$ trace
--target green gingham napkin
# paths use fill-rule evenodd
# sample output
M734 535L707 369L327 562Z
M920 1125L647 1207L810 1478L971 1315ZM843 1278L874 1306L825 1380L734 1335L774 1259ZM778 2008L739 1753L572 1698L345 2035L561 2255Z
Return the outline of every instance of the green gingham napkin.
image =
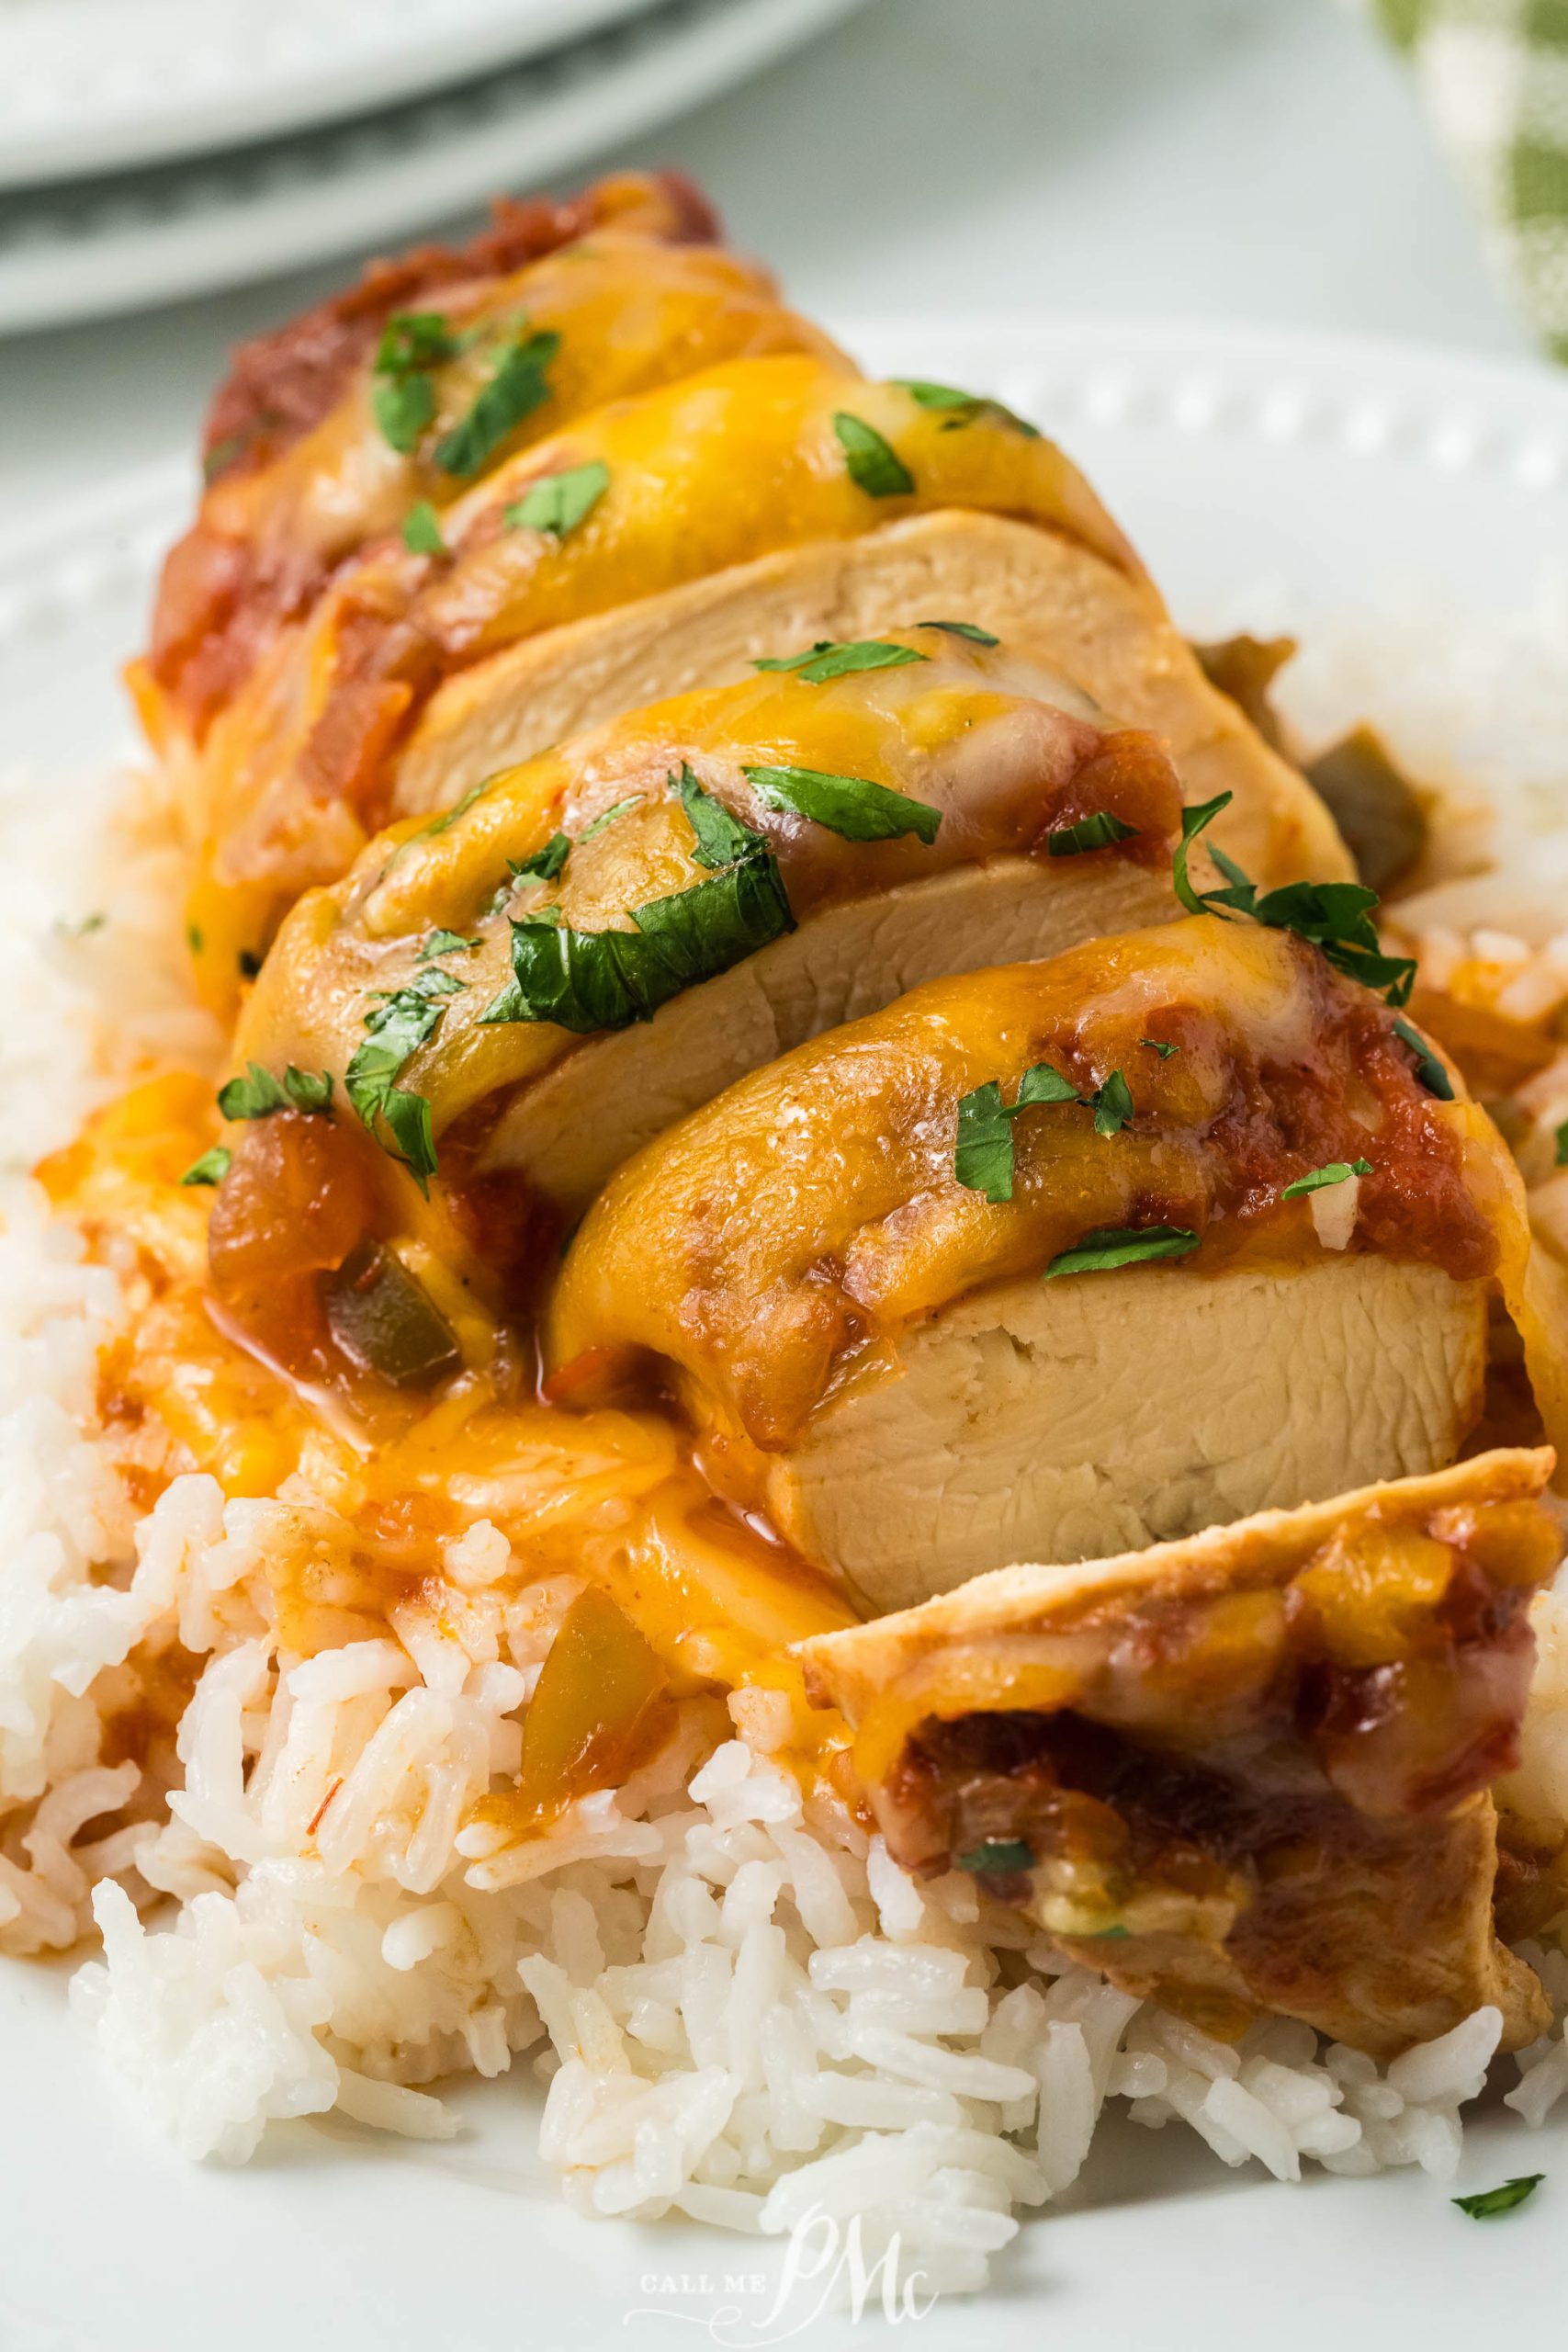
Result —
M1391 40L1410 59L1424 103L1489 225L1498 257L1535 331L1554 356L1568 363L1568 0L1359 0Z

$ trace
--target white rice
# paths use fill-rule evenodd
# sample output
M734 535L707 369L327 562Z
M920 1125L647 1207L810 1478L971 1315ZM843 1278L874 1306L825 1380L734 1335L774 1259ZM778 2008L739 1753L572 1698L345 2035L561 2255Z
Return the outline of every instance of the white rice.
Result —
M574 1580L522 1586L506 1536L484 1521L445 1547L434 1605L397 1612L386 1634L300 1660L278 1652L266 1568L338 1532L331 1511L305 1489L229 1502L209 1477L178 1476L138 1523L94 1420L96 1351L129 1312L119 1284L18 1188L0 1250L0 1951L21 1956L103 1938L74 1982L75 2008L148 2113L190 2157L247 2158L273 2120L327 2112L420 2138L458 2128L432 2086L458 2071L500 2075L520 2057L547 2085L540 2148L576 2208L642 2220L675 2211L728 2229L779 2235L812 2208L859 2218L868 2258L897 2233L932 2289L975 2289L1026 2211L1061 2196L1077 2177L1108 2099L1149 2129L1181 2122L1229 2166L1255 2161L1280 2180L1412 2165L1446 2180L1459 2161L1461 2109L1483 2089L1501 2027L1489 2007L1384 2069L1291 2021L1266 2023L1233 2049L1062 1960L961 1875L917 1885L843 1812L812 1803L770 1756L783 1727L766 1693L737 1694L734 1737L707 1753L692 1727L627 1788L580 1800L547 1841L518 1848L465 1820L493 1778L516 1771L526 1700ZM0 1071L13 1159L64 1140L103 1078L95 1004L108 993L123 1023L131 968L143 977L129 1060L199 1062L214 1043L167 973L167 876L155 848L121 859L108 921L75 936L51 933L63 842L43 843L41 869L6 876L9 1071ZM1360 631L1342 715L1416 713L1440 692L1484 714L1503 681L1532 722L1490 738L1486 778L1509 809L1568 811L1568 778L1534 741L1568 745L1561 616L1474 630L1453 663L1419 630L1372 650ZM100 1762L101 1721L131 1692L132 1661L178 1644L206 1661L171 1756L147 1767ZM1537 1602L1542 1659L1515 1800L1528 1812L1568 1818L1568 1598ZM1538 2125L1568 2086L1562 2024L1520 2060L1508 2103ZM1568 1960L1534 1951L1560 2019L1568 2005ZM48 978L38 978L39 930L51 936ZM1302 695L1327 689L1310 663Z

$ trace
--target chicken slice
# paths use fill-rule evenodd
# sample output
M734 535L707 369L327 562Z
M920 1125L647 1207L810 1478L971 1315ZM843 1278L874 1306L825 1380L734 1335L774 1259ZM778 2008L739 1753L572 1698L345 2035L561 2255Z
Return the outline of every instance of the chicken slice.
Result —
M857 538L908 514L962 507L1008 514L1089 547L1160 610L1122 537L1063 454L1032 428L979 401L961 414L923 405L906 386L867 383L841 362L799 354L739 358L600 408L495 466L442 513L439 546L380 540L341 569L306 617L280 637L212 725L187 780L190 830L199 855L190 916L204 943L202 967L216 985L231 981L239 954L264 949L284 908L308 886L339 877L372 830L394 810L397 763L423 708L443 681L517 644L783 548ZM965 616L914 611L911 620Z
M919 628L754 673L743 683L657 706L493 780L461 812L378 843L338 889L309 896L285 927L249 1005L238 1044L241 1063L329 1071L352 1103L391 1005L417 1030L397 1083L428 1102L433 1143L451 1181L507 1179L558 1237L628 1154L761 1062L936 974L1057 949L1110 929L1179 916L1169 869L1180 804L1170 764L1152 737L1111 728L1076 691L1008 651Z
M732 678L753 658L818 639L870 638L918 616L956 616L1001 638L1015 652L1055 671L1126 723L1158 733L1173 756L1189 803L1234 795L1213 836L1263 885L1302 877L1348 878L1353 869L1327 811L1298 771L1266 745L1234 702L1210 685L1188 645L1152 597L1145 582L1077 537L999 514L943 511L886 525L858 538L829 539L768 554L524 640L447 680L434 695L399 758L394 796L400 812L449 806L468 780L649 700Z
M149 727L162 746L194 745L285 626L306 609L341 561L368 543L400 532L421 501L437 519L485 473L594 408L744 354L805 351L844 365L827 336L782 304L770 274L712 245L679 242L637 224L604 227L502 275L478 275L411 310L401 310L348 372L324 415L266 462L220 465L203 497L198 522L166 562L150 651L141 676ZM517 413L485 450L451 451L448 443L503 363L530 353L538 363L511 403ZM414 435L399 420L395 402L412 397L426 420Z
M1008 1567L912 1611L801 1644L808 1690L855 1725L854 1769L896 1860L921 1874L963 1868L1050 1933L1071 1957L1228 2039L1263 2012L1290 2016L1383 2060L1445 2031L1484 2003L1502 2009L1504 2048L1518 2048L1544 2030L1551 2011L1533 1972L1499 1942L1492 1922L1497 1830L1491 1784L1515 1764L1534 1653L1528 1603L1563 1552L1562 1512L1542 1500L1554 1456L1544 1449L1492 1453L1455 1467L1084 1566Z
M1100 940L1043 963L935 981L873 1017L818 1038L720 1096L622 1169L577 1232L546 1324L551 1377L587 1395L652 1376L682 1398L715 1484L773 1521L807 1557L848 1577L874 1608L899 1606L1015 1557L1071 1559L1338 1491L1347 1479L1428 1471L1452 1456L1479 1412L1488 1295L1502 1283L1546 1396L1561 1347L1524 1308L1528 1246L1517 1178L1499 1136L1430 1057L1380 1001L1292 933L1206 916L1139 935Z

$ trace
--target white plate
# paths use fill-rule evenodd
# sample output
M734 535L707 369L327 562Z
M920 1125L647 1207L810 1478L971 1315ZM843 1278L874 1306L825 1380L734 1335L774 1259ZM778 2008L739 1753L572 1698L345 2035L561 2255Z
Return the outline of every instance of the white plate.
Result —
M585 36L656 4L654 0L0 0L0 187L21 186L139 165L265 138L382 107Z
M482 202L498 190L525 191L574 162L717 94L860 5L862 0L669 0L570 46L512 66L481 81L324 131L142 172L11 193L0 199L0 334L122 311L280 273L355 248L381 251L430 222ZM446 1L423 0L427 23L441 23ZM314 15L332 17L338 0L303 0ZM4 39L6 0L0 0L0 45Z
M522 2079L458 2095L472 2135L440 2150L379 2144L345 2128L289 2126L245 2173L191 2169L146 2135L63 2011L63 1973L0 1966L0 2056L6 2123L0 2143L0 2344L6 2351L275 2352L280 2340L329 2352L608 2352L608 2347L804 2341L808 2295L763 2329L781 2256L775 2244L697 2230L581 2222L560 2209L530 2151L533 2097ZM1051 426L1089 469L1161 577L1179 615L1206 625L1255 584L1259 607L1287 598L1296 616L1356 614L1391 580L1416 579L1480 613L1520 605L1568 545L1568 389L1546 372L1509 371L1406 351L1112 325L1042 327L908 320L840 330L867 363L987 389ZM1073 2200L1023 2229L985 2307L953 2302L919 2324L916 2352L1046 2352L1319 2351L1325 2337L1351 2352L1407 2341L1429 2352L1471 2352L1498 2326L1561 2309L1568 2285L1568 2120L1533 2134L1496 2107L1470 2121L1461 2189L1541 2169L1548 2184L1522 2213L1484 2226L1468 2221L1419 2173L1355 2183L1317 2176L1296 2190L1221 2166L1185 2134L1106 2127ZM184 514L190 469L181 463L11 533L0 560L0 698L6 748L62 780L129 741L111 669L138 641L153 555ZM875 2341L870 2319L815 2325L812 2352Z

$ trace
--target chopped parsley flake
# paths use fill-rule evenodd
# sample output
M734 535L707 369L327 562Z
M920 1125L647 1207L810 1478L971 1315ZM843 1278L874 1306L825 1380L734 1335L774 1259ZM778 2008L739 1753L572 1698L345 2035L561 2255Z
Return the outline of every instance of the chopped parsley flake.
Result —
M1564 1120L1554 1131L1554 1152L1555 1163L1558 1167L1568 1165L1568 1120Z
M1094 811L1069 826L1052 831L1047 839L1048 854L1054 858L1075 855L1107 848L1136 836L1138 829L1129 826L1110 811Z
M468 952L478 944L477 940L453 931L445 929L434 929L427 934L419 950L419 961L427 961L458 951Z
M1044 1270L1043 1280L1097 1271L1111 1271L1139 1262L1183 1256L1199 1248L1199 1235L1189 1229L1162 1225L1138 1228L1097 1228L1084 1235L1077 1243L1055 1256Z
M212 1147L197 1158L178 1180L182 1187L209 1187L218 1185L227 1174L231 1164L232 1155L229 1148L220 1145Z
M398 1088L396 1081L409 1059L435 1030L445 1007L434 999L460 990L463 984L437 967L430 966L409 986L384 996L364 1018L371 1034L356 1049L344 1075L345 1093L367 1132L408 1169L423 1193L437 1167L428 1100L414 1091ZM378 1129L384 1125L391 1144Z
M1187 872L1190 846L1233 799L1227 791L1206 803L1182 809L1182 838L1173 858L1173 882L1179 902L1193 914L1231 909L1269 927L1290 930L1318 947L1328 962L1349 978L1382 994L1395 1010L1408 1001L1416 971L1416 959L1385 956L1370 915L1379 903L1377 894L1359 884L1296 882L1260 895L1246 873L1224 852L1211 845L1211 854L1225 878L1227 888L1199 894Z
M645 799L646 795L640 792L626 797L615 804L588 823L578 837L579 844L589 842L606 830L629 809Z
M1175 1044L1145 1037L1138 1041L1144 1046L1155 1052L1162 1060L1168 1059L1179 1052L1179 1047Z
M435 508L428 500L421 500L409 509L401 526L401 536L405 546L415 554L434 557L443 556L448 552Z
M205 942L203 931L197 923L191 922L186 925L186 941L189 951L193 956L200 956L203 952Z
M1003 1105L998 1082L989 1081L963 1097L958 1104L954 1162L954 1178L964 1188L977 1191L994 1204L1012 1198L1016 1156L1011 1124L1021 1111L1034 1104L1079 1103L1080 1098L1070 1081L1050 1065L1041 1062L1023 1073L1013 1105Z
M400 455L412 455L436 411L436 394L428 378L421 373L394 376L375 385L372 394L372 409L378 425L389 445Z
M765 806L795 813L852 842L869 842L914 834L928 846L933 842L942 819L939 809L866 779L800 768L744 765L743 771Z
M557 831L542 848L522 861L508 860L509 872L516 879L548 881L557 878L566 864L571 844L565 831Z
M1511 2178L1494 2189L1452 2198L1450 2201L1472 2218L1487 2219L1513 2210L1526 2201L1545 2178L1545 2174L1540 2173Z
M992 398L973 394L953 387L928 380L892 379L920 408L945 413L942 430L961 429L985 416L1007 424L1029 438L1041 438L1039 429Z
M475 476L519 424L550 396L547 369L558 349L560 337L553 331L524 331L504 352L488 383L481 389L468 413L437 444L433 458L440 470L462 480Z
M683 763L678 777L672 774L668 782L677 792L696 840L693 856L697 864L715 870L728 866L743 856L758 853L766 846L764 837L740 822L721 802L704 789L687 763Z
M955 1867L965 1871L1008 1873L1027 1870L1032 1867L1034 1858L1032 1848L1026 1841L1016 1839L987 1839L978 1846L953 1858Z
M1130 1122L1134 1114L1132 1096L1120 1069L1111 1071L1091 1098L1094 1114L1093 1125L1096 1134L1103 1137L1112 1136Z
M1288 1200L1306 1195L1372 1173L1372 1164L1363 1157L1351 1163L1338 1161L1325 1164L1307 1173L1282 1188L1280 1198Z
M633 930L575 931L560 923L558 910L512 923L513 979L480 1018L487 1023L547 1021L581 1035L615 1030L647 1019L672 997L729 968L795 925L773 852L753 836L757 845L701 883L632 910Z
M1452 1101L1454 1097L1453 1086L1446 1069L1412 1024L1402 1017L1393 1022L1394 1034L1410 1049L1416 1061L1416 1075L1418 1082L1436 1098L1442 1101Z
M919 628L944 632L987 648L996 647L1001 641L998 637L973 623L955 620L928 620L917 624Z
M457 355L460 345L444 315L435 311L393 312L386 322L373 363L375 372L396 377L420 372L446 363Z
M409 838L413 841L438 837L452 828L483 796L496 780L494 775L486 777L467 789L450 808L439 814Z
M595 459L547 477L530 486L522 499L505 507L502 519L508 527L532 528L562 540L587 517L607 489L611 474L604 460Z
M218 1106L225 1119L245 1121L266 1117L291 1107L310 1114L330 1114L334 1083L330 1073L309 1073L288 1064L281 1083L265 1068L251 1060L245 1075L228 1080L217 1094Z
M789 658L767 658L756 660L752 666L760 671L794 673L803 683L818 684L846 675L897 667L928 661L930 657L915 649L886 640L843 641L819 640L805 652Z
M848 470L853 482L871 497L905 496L915 492L915 479L889 443L873 425L852 413L838 411L833 417L833 429L844 452Z

